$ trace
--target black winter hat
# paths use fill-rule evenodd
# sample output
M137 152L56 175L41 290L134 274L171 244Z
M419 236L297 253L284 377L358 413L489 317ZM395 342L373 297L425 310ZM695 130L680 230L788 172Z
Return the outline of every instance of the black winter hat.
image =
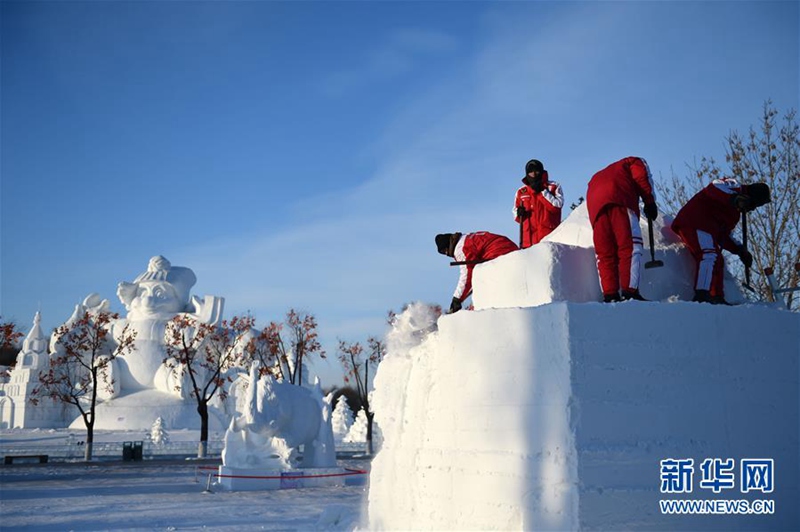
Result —
M525 170L526 175L533 171L544 172L544 167L541 161L533 159L526 163Z
M436 234L435 240L438 252L442 254L446 255L449 249L450 244L452 236L452 233L447 233L443 234Z
M754 207L759 207L767 203L771 202L770 191L769 186L765 183L760 182L746 185L744 192L751 198Z

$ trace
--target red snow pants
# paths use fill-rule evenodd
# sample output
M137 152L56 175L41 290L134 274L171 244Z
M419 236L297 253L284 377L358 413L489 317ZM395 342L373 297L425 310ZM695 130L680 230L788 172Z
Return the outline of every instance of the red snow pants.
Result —
M704 231L688 228L676 232L688 248L696 262L695 285L695 290L708 290L711 296L724 297L723 283L724 279L724 260L719 244L712 235Z
M612 204L606 206L597 216L593 224L593 236L601 287L604 296L618 294L620 290L627 291L633 291L638 290L642 261L643 242L638 217L634 211L622 206Z

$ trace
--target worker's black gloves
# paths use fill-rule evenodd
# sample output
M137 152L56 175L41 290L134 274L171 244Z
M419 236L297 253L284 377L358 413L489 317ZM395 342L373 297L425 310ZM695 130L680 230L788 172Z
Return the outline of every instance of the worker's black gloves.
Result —
M655 202L649 203L644 205L643 211L647 219L652 220L650 221L657 219L658 211L657 206Z
M528 213L522 205L521 205L517 207L516 212L516 216L521 220L526 217Z
M734 206L741 212L747 212L753 210L753 204L752 200L749 195L743 194L739 194L734 196L733 201Z
M739 257L746 268L750 268L752 266L753 258L752 254L746 249L741 249L739 253Z
M460 310L461 310L462 306L461 301L457 298L453 297L449 310L449 314L452 314Z
M540 193L544 190L545 186L541 177L534 179L531 184L531 187L535 192Z

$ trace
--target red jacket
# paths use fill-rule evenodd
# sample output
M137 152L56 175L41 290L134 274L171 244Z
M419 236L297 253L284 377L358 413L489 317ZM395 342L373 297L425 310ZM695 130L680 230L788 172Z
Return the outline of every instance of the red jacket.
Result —
M700 230L710 234L713 238L723 249L735 253L739 251L741 245L731 237L731 233L739 222L740 213L733 203L733 198L742 192L742 186L733 178L716 179L692 197L680 210L674 220L671 227L677 233Z
M522 205L529 214L523 221L522 234L522 247L526 248L537 243L556 228L560 224L562 209L564 201L562 188L559 184L548 180L548 174L544 170L543 175L544 190L540 193L534 191L527 183L527 177L521 180L525 184L516 191L514 210L515 221L519 224L520 218L516 216L517 208Z
M456 261L487 261L519 249L513 241L504 236L482 231L463 235L455 246L454 257ZM472 274L475 264L460 266L460 276L458 284L453 296L463 302L472 293Z
M646 204L655 202L655 194L651 174L647 163L643 158L635 157L626 157L612 164L595 174L589 182L586 200L590 221L593 224L604 207L611 204L625 207L632 210L639 216L639 197Z

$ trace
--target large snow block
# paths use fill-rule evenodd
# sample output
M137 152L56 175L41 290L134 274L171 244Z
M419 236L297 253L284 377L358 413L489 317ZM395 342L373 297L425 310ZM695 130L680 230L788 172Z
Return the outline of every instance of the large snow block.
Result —
M565 301L588 302L602 299L593 248L585 248L550 242L542 242L529 248L513 252L476 266L473 275L473 306L477 309L537 306L555 301Z
M473 304L475 309L503 308L536 306L557 301L588 302L602 300L593 244L593 233L584 203L572 212L566 220L540 243L523 250L513 252L475 267L473 277ZM689 301L693 298L696 264L688 250L670 228L672 220L670 216L659 216L653 223L655 257L664 263L660 268L642 269L639 288L645 298L655 301L678 300ZM726 269L724 286L727 302L738 303L746 301L735 279ZM647 221L644 217L640 221L640 229L644 238L642 265L651 260Z
M412 348L391 350L377 370L373 403L385 442L372 464L369 493L369 529L462 530L617 529L662 530L800 529L799 435L800 315L759 306L724 307L680 302L670 304L630 302L609 305L558 302L533 308L462 312L439 319L439 330ZM734 502L735 509L765 500L775 513L764 515L674 515L662 512L660 501L713 501ZM752 459L773 460L774 489L744 491L741 465ZM726 465L733 459L733 487L713 490L701 464L708 458ZM691 491L673 493L668 459L692 465ZM727 470L708 469L717 480L727 480Z

